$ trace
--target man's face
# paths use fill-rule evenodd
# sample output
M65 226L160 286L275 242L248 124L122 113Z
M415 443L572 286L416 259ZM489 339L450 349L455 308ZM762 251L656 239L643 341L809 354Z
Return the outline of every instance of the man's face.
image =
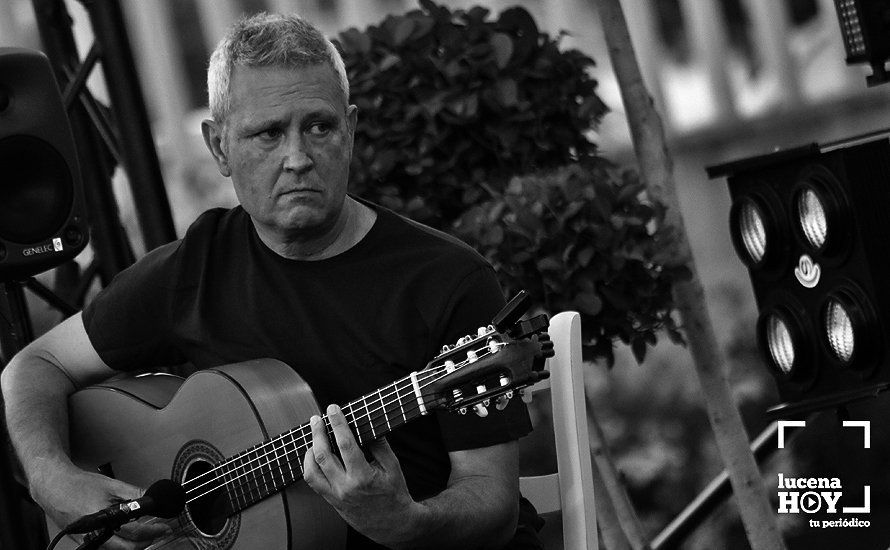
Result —
M234 67L231 79L231 110L223 128L211 120L204 123L205 138L223 175L232 177L236 194L241 204L261 230L284 239L323 234L334 226L344 204L356 117L356 106L347 106L338 86L334 70L325 64L298 69L275 67Z

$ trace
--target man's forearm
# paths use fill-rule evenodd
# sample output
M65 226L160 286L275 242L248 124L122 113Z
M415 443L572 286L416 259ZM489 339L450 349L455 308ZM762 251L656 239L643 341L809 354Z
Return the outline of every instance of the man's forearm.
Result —
M515 532L518 515L518 492L504 485L502 481L479 476L464 478L453 484L437 495L418 503L418 516L410 529L417 535L398 547L407 548L502 548Z
M39 478L72 466L68 454L68 434L67 397L74 389L73 383L59 368L41 357L27 354L16 356L3 371L1 380L7 425L11 440L20 458L27 477L31 485L44 481Z

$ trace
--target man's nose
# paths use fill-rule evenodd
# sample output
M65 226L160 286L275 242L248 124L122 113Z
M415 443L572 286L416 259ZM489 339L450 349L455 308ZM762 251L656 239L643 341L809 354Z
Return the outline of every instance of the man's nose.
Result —
M302 173L312 167L313 162L303 141L300 137L292 137L287 140L284 154L283 165L284 170L298 173Z

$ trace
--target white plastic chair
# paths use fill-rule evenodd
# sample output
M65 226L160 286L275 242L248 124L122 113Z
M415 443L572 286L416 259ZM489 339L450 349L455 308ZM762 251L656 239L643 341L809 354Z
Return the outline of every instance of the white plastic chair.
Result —
M558 471L552 474L520 477L521 494L531 501L540 514L561 510L564 546L565 550L598 550L596 515L581 355L581 337L580 316L577 312L569 311L556 314L550 321L549 333L554 345L555 356L548 360L547 367L551 374L550 378L530 388L532 392L550 389L551 394L553 423Z

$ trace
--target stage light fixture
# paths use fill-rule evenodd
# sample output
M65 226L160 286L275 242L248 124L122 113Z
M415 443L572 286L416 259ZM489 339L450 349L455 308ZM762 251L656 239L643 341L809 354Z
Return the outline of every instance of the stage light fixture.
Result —
M867 85L872 86L890 81L890 75L886 72L885 63L890 57L890 0L835 0L835 5L846 52L846 60L847 64L867 63L871 65L873 74L866 77Z
M777 261L780 257L783 244L782 230L776 222L780 217L770 206L776 202L768 193L764 195L753 193L739 201L733 207L730 213L733 243L739 256L750 267L768 271L776 267Z
M825 322L825 329L828 343L833 354L842 364L847 365L851 363L855 349L855 335L852 321L847 309L842 302L836 299L830 299L826 307Z
M796 354L796 349L788 323L779 315L774 313L767 316L766 329L766 335L768 350L773 361L783 374L790 375L793 370Z
M811 188L806 188L799 193L796 203L800 226L807 240L813 248L820 249L825 245L828 235L828 227L824 205L817 192Z
M767 242L766 230L764 220L764 216L760 208L754 202L749 199L742 203L739 223L740 225L739 229L746 251L753 262L758 263L763 260L766 252Z
M776 379L782 403L770 410L774 417L789 417L854 401L890 388L890 285L890 239L887 235L887 214L890 210L890 141L887 134L864 136L822 146L815 144L709 167L709 177L727 177L731 198L730 231L737 254L747 266L759 310L757 338L762 357Z

